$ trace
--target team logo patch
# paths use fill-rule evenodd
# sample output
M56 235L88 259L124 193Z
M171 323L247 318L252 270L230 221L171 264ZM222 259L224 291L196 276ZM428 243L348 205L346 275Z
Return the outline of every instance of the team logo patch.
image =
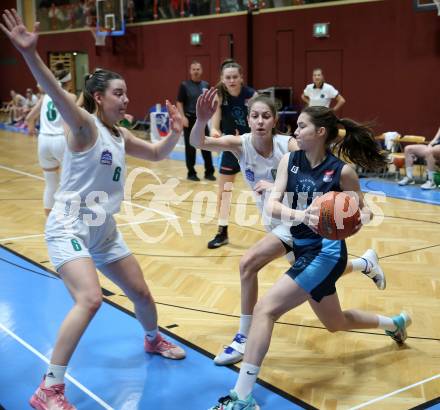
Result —
M324 96L326 95L322 94L321 93L320 98L324 99L326 97Z
M100 163L106 165L111 165L112 163L112 154L110 151L106 150L104 150L101 155Z
M297 174L299 169L299 167L294 165L293 165L290 171L294 174Z
M254 182L255 180L255 176L254 172L250 169L246 169L245 172L246 179L251 182Z
M325 172L324 170L323 182L331 182L333 178L333 176L335 171L333 170L326 170Z

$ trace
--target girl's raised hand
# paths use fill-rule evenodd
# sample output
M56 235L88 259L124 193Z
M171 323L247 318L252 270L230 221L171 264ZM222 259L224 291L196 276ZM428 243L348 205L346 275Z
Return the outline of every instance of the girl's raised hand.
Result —
M208 122L215 112L217 108L218 102L216 98L217 92L216 88L212 88L207 91L203 92L198 98L196 107L196 111L197 119L204 122Z
M15 9L10 10L5 10L2 16L4 24L0 24L0 28L11 41L13 44L22 54L31 51L35 50L37 43L38 38L38 34L39 22L35 23L33 32L29 32L24 25L20 17Z

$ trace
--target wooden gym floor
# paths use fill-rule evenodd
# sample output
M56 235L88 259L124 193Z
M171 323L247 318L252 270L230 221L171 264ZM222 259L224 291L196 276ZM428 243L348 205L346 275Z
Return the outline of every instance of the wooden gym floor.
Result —
M378 212L383 212L383 221L377 226L367 226L347 242L350 256L359 256L369 247L376 248L389 285L385 291L379 291L363 274L355 273L342 278L338 281L338 292L343 308L359 308L389 315L405 310L414 318L406 345L400 348L380 331L365 331L330 333L326 331L306 304L283 316L275 328L270 349L260 374L261 379L319 409L408 409L440 397L440 281L439 270L440 238L438 231L440 220L439 206L387 197L384 202L376 202ZM206 245L216 232L215 207L216 183L195 183L187 181L184 161L166 160L156 164L128 158L128 178L132 178L138 173L132 185L131 198L125 202L117 219L125 239L142 266L147 281L157 301L161 326L174 325L172 333L215 355L228 342L237 330L240 307L240 296L238 266L240 258L248 248L265 234L261 225L240 226L236 220L250 218L257 213L242 178L238 175L234 192L229 245L216 250L208 250ZM24 135L0 131L0 244L51 269L43 236L45 219L42 207L43 177L37 161L37 140ZM259 276L260 294L264 294L288 266L286 259L278 259L262 270ZM131 311L132 306L116 287L102 276L102 285L108 300ZM203 222L196 222L201 214ZM199 166L199 176L204 174ZM219 391L219 396L228 393Z

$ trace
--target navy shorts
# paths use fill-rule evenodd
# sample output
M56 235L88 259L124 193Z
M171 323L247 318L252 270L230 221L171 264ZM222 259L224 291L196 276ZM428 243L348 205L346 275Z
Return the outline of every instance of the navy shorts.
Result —
M225 175L234 175L240 172L240 166L238 160L235 155L228 151L224 151L223 153L222 151L219 161L219 173Z
M315 301L320 302L323 297L334 294L336 290L335 284L346 268L348 256L345 241L323 239L294 239L294 244L293 249L295 257L295 262L286 273L303 289L310 294Z

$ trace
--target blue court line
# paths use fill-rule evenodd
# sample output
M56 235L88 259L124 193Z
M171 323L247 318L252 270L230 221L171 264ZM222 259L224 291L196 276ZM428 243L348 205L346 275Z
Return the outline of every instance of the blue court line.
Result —
M108 303L104 303L82 338L69 366L69 375L106 403L109 409L146 409L173 410L177 408L196 410L206 409L216 403L218 397L225 395L235 382L237 373L230 368L215 366L210 358L203 351L175 336L172 341L185 347L188 357L182 361L172 361L143 353L143 332L139 324L132 316ZM0 348L2 359L0 374L0 403L8 410L21 410L27 407L27 400L40 382L47 364L6 332L5 328L48 358L60 323L71 306L71 299L62 282L47 269L2 246L0 246ZM255 397L263 409L313 409L313 407L280 391L270 385L256 384ZM68 398L82 410L94 410L102 407L83 390L67 379L66 384Z
M361 178L360 180L361 190L364 192L379 191L390 197L429 204L440 205L440 189L428 190L422 190L419 185L399 186L397 182L393 182L381 179Z

